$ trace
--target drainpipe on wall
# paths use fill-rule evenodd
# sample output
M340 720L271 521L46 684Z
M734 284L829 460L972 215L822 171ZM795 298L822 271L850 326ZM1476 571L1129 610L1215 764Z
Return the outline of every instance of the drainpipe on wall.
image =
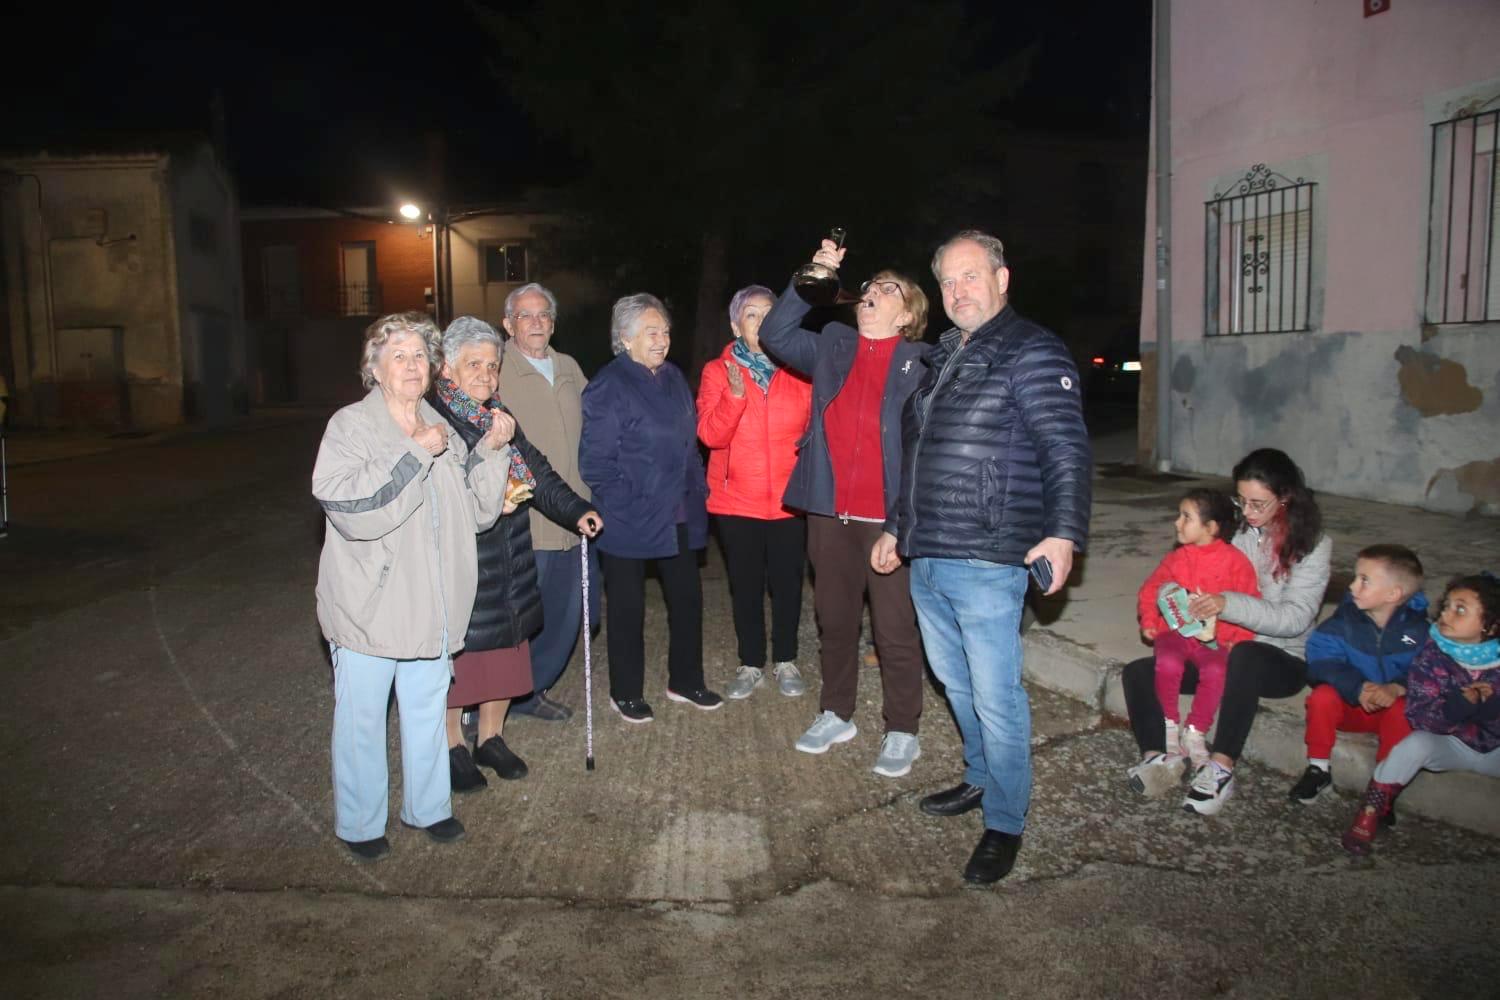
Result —
M1155 462L1158 472L1168 472L1171 468L1171 420L1172 414L1170 381L1172 348L1170 264L1171 203L1170 84L1170 0L1155 0L1154 90L1155 128L1156 280L1156 429Z

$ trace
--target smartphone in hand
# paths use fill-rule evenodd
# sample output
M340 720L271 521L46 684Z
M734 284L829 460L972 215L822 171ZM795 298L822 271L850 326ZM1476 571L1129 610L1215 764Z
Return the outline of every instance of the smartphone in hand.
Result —
M1028 566L1030 574L1042 593L1045 594L1052 586L1054 577L1051 562L1044 556L1040 556Z

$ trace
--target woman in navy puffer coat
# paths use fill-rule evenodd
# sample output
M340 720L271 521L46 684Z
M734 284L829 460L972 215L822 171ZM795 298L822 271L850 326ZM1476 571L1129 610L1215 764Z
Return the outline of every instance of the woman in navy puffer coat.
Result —
M680 369L666 360L670 339L670 316L658 298L641 292L619 299L613 308L611 335L616 358L603 367L583 392L579 468L606 526L598 541L605 584L611 704L626 722L649 723L655 715L644 697L644 580L647 561L657 564L668 609L669 637L667 698L708 710L722 706L722 698L705 688L702 661L702 598L696 550L707 546L706 476L697 448L695 399Z

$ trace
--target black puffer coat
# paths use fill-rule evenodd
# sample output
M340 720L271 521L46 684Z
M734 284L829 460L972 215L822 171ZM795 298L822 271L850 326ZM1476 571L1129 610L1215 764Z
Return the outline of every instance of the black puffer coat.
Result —
M526 504L522 504L515 512L500 517L492 528L477 535L478 591L464 646L468 652L514 647L537 634L543 626L543 614ZM519 450L537 482L531 502L547 517L571 530L594 506L574 492L523 434L518 424L511 444ZM427 400L446 418L472 450L482 436L478 426L452 413L434 393Z
M928 372L903 411L903 476L897 513L899 550L904 557L973 558L1009 565L1021 565L1027 552L1046 536L1072 540L1081 552L1086 542L1091 502L1091 449L1082 414L1078 370L1058 336L1020 316L1009 305L962 344L959 330L948 330L930 356Z

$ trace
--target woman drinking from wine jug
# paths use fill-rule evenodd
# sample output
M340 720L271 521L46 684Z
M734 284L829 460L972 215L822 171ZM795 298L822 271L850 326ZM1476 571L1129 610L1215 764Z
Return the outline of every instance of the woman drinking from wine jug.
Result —
M872 569L871 553L882 532L894 533L894 511L901 469L900 410L923 376L926 345L921 343L928 311L928 300L915 281L885 269L863 285L857 307L857 328L834 321L817 334L800 326L811 307L792 283L763 321L759 333L762 346L781 363L812 378L812 417L784 497L785 505L808 512L808 553L816 575L814 601L820 631L822 686L819 715L795 747L815 755L854 737L859 641L864 599L868 592L882 682L885 737L873 770L890 778L907 774L919 753L917 729L922 703L923 667L919 635L905 566L885 575ZM836 272L846 252L832 240L825 240L812 262Z

